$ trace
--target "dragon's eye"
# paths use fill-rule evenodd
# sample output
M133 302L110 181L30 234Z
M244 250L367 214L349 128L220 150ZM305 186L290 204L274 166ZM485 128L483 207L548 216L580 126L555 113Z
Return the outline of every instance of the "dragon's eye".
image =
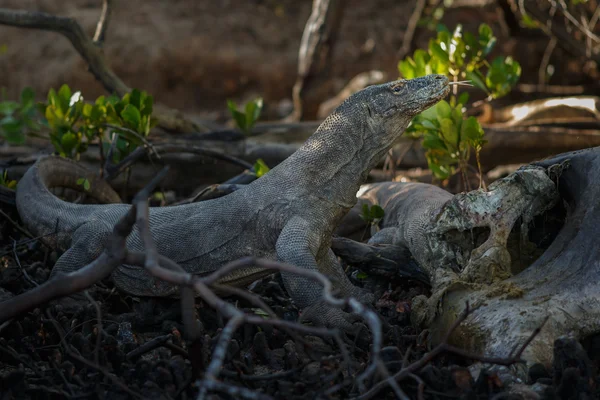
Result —
M398 93L401 92L402 88L404 85L404 81L400 81L396 83L391 87L391 88L394 93Z

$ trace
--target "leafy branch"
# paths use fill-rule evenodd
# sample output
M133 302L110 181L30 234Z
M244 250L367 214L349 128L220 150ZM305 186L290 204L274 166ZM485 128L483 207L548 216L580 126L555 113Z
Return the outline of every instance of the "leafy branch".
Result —
M490 62L487 58L491 53L497 40L488 24L481 24L476 35L469 32L464 32L460 24L451 32L443 25L439 26L436 38L430 39L427 51L418 48L412 55L399 62L398 67L400 74L407 79L433 74L444 74L456 83L467 80L487 94L486 102L507 95L520 78L521 70L520 64L510 57L497 57ZM467 189L468 187L467 173L471 151L475 151L481 188L482 184L479 153L486 142L483 138L484 132L476 118L464 116L465 107L469 100L469 94L465 92L458 95L457 86L453 86L453 91L448 102L443 100L436 105L415 117L406 131L407 135L415 139L422 139L430 169L436 178L443 180L448 178L460 171Z

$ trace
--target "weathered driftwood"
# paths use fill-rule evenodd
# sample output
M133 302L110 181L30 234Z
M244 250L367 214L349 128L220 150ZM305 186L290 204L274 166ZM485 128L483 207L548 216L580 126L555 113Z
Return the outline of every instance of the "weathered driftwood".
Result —
M423 295L413 299L414 322L430 328L434 339L444 335L467 303L477 308L451 337L452 343L473 351L495 356L506 356L548 318L541 332L523 354L526 360L550 366L554 341L563 335L572 335L579 340L600 332L600 216L599 212L600 188L596 183L600 174L600 146L557 156L528 166L491 186L489 192L476 191L455 196L443 206L429 222L426 237L428 248L416 247L418 261L431 277L433 296L427 299ZM528 257L536 261L524 262Z

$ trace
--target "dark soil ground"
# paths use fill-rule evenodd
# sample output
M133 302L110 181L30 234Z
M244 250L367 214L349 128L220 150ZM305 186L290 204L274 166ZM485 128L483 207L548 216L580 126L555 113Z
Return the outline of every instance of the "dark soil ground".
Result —
M19 399L106 398L185 399L196 398L198 391L196 382L211 360L213 349L226 322L219 312L198 301L196 305L197 318L202 322L203 338L192 344L185 342L179 300L139 298L126 295L116 290L109 279L91 287L85 296L64 299L47 304L0 326L0 399ZM349 398L359 395L356 378L370 363L371 336L365 325L356 335L345 336L343 352L332 338L303 335L294 338L277 328L247 324L237 331L229 345L220 378L223 382L280 399ZM515 380L505 367L485 366L465 357L445 353L428 361L409 378L401 381L401 389L411 398L443 399L454 398L468 399L509 398L594 399L597 366L592 363L579 343L565 339L555 350L556 363L550 369L538 364L529 369L529 381L509 387ZM416 282L370 278L355 283L366 286L377 295L376 310L388 326L384 331L382 358L391 375L424 357L432 350L427 331L417 332L410 325L411 297L427 293L427 288ZM2 219L0 250L0 301L31 289L47 279L58 254L44 247L40 241L27 238L7 219ZM252 284L252 290L282 319L294 322L298 317L298 311L287 294L277 274ZM228 298L230 302L247 313L265 315L243 298ZM395 398L393 392L386 388L373 398ZM364 383L368 389L383 378L380 374ZM211 398L236 398L240 396L220 393ZM7 208L10 217L18 223L16 210ZM587 347L594 349L593 338Z

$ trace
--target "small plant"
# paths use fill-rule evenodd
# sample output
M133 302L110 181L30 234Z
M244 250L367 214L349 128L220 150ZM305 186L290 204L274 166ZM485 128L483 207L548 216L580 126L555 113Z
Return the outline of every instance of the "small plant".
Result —
M364 238L369 228L373 226L377 226L377 225L383 218L385 214L384 210L381 206L377 205L372 205L370 208L368 204L363 204L362 207L360 216L367 224L363 233L361 240Z
M7 143L17 145L25 142L27 132L32 131L36 132L41 128L37 121L35 103L35 92L30 88L25 88L21 93L19 102L5 100L5 94L2 95L3 100L0 104L0 135L5 139Z
M372 205L370 208L368 204L363 204L362 208L361 217L364 221L372 225L378 224L383 217L384 217L385 213L384 209L378 205Z
M254 173L258 179L259 178L266 174L266 173L270 171L270 169L267 165L262 159L258 159L253 166L254 172Z
M78 178L76 182L77 185L82 186L85 191L89 191L91 186L89 180L86 178L81 177L83 178Z
M72 93L68 85L63 85L57 93L53 88L49 91L47 103L40 105L40 110L44 113L50 132L50 139L56 150L62 156L72 158L78 158L81 153L87 150L88 144L96 140L100 143L103 155L109 145L109 139L105 134L109 128L118 134L116 145L116 150L113 161L118 161L129 154L138 146L143 143L143 138L147 137L152 127L156 124L156 120L151 116L153 111L153 98L145 92L134 89L120 99L114 95L107 97L101 96L95 100L94 104L85 103L80 91Z
M15 189L17 184L18 183L14 180L10 180L8 177L8 171L4 170L2 174L0 174L0 186L3 186L9 189Z
M433 74L444 74L454 82L470 80L472 84L487 94L486 102L501 97L509 93L520 77L521 71L520 65L510 57L498 57L490 62L486 59L496 44L496 38L488 24L481 24L477 36L463 30L460 24L452 33L445 26L440 26L436 38L430 40L428 50L416 50L412 56L400 61L398 67L400 74L407 79ZM484 132L479 123L473 116L465 119L463 111L469 99L468 93L463 93L459 96L455 86L449 102L442 100L436 105L415 117L406 131L407 136L423 140L429 167L436 178L443 180L455 174L459 170L462 174L464 183L468 186L467 175L471 151L475 151L481 186L482 184L479 154L485 142L483 138Z
M262 98L258 98L254 100L247 103L244 108L244 112L239 111L236 104L232 100L228 100L227 103L228 108L234 120L236 125L244 134L248 135L259 117L263 106L263 102Z

